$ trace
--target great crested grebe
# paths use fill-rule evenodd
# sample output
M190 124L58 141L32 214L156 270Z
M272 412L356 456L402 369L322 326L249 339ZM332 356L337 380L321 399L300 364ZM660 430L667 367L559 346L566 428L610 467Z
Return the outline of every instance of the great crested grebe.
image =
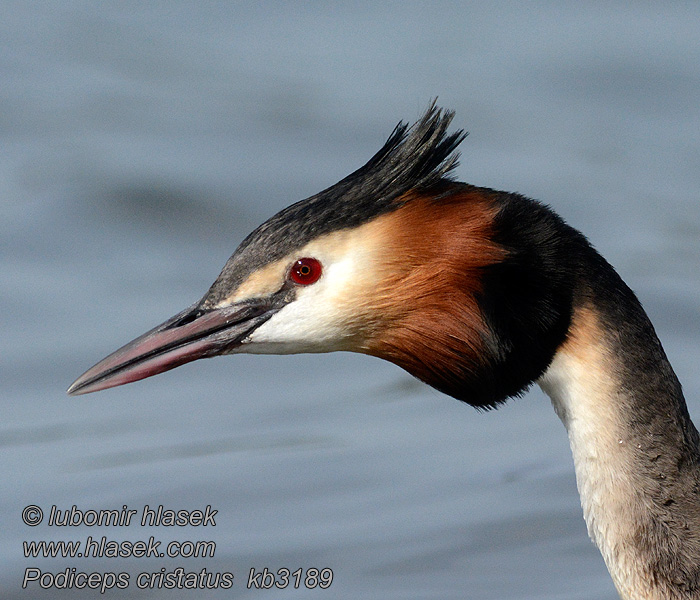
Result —
M450 176L464 132L446 133L453 115L434 106L410 129L401 122L378 153L363 167L331 187L276 214L244 239L203 299L105 358L72 384L69 394L87 393L135 381L199 358L224 354L353 351L388 359L442 392L480 408L493 408L537 382L546 391L569 434L583 511L590 535L599 548L622 599L700 599L700 437L690 418L679 383L650 322L635 295L587 240L546 206L522 196L455 182Z

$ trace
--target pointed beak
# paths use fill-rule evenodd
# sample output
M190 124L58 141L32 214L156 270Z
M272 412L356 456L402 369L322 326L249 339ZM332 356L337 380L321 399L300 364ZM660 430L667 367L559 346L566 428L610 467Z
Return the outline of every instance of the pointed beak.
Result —
M224 308L200 309L198 303L188 308L114 352L87 371L72 384L66 392L71 395L84 394L133 382L169 370L191 361L230 352L240 345L249 334L276 313L282 307L263 301L244 301Z

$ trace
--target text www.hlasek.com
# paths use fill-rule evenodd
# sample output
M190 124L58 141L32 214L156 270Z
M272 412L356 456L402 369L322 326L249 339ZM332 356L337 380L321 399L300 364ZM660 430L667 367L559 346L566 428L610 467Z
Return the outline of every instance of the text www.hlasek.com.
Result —
M161 558L166 557L175 558L179 557L184 558L214 557L216 549L215 541L173 541L167 544L165 552L160 550L161 541L156 540L152 535L147 541L124 541L118 542L108 539L104 536L98 540L88 536L84 550L80 551L82 541L37 541L23 542L25 558L58 558L80 558L84 557L101 558L146 558L150 557Z
M182 567L141 572L136 575L121 571L87 572L71 566L55 571L43 571L40 567L30 566L25 569L22 588L37 587L44 589L96 589L102 594L111 589L124 589L132 585L140 589L230 589L234 583L234 575L231 571L211 572L205 568L189 571ZM83 541L23 541L24 556L28 559L133 558L214 558L217 544L213 541L171 541L166 544L152 536L145 540L132 541L128 540L116 541L104 536L89 536ZM63 511L52 505L46 525L54 527L103 526L129 527L133 517L141 513L140 523L134 519L134 524L153 527L216 526L215 516L218 512L209 506L203 511L168 510L161 506L153 509L147 505L140 511L126 507L116 510L80 510L75 505ZM266 568L248 568L247 589L327 588L332 584L333 574L332 569L300 568L295 569L281 568L276 570ZM22 521L33 528L43 522L44 514L40 507L31 504L23 510Z

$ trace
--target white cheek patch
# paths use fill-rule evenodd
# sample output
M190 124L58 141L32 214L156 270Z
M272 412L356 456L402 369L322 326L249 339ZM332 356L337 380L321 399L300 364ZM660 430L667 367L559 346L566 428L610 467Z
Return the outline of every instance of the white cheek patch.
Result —
M343 307L347 303L339 300L348 290L347 282L351 279L354 271L353 260L346 258L327 267L319 281L312 285L298 288L296 298L258 328L245 340L246 346L245 351L253 353L274 353L325 352L344 349L343 342L346 336L346 316Z
M371 222L354 230L338 231L314 240L285 259L285 264L291 264L294 260L304 257L313 257L321 262L323 273L316 283L306 286L299 286L296 291L296 298L249 335L239 348L238 352L283 354L307 352L327 352L341 350L350 350L356 330L354 324L363 317L358 315L358 305L375 291L377 284L376 252L384 242L384 238L376 233L377 223Z

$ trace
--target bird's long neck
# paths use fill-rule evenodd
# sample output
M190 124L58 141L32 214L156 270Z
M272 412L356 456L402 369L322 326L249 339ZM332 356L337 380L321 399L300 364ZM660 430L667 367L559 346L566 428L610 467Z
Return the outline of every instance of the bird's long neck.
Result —
M600 549L620 595L625 600L700 599L700 460L698 434L689 417L680 386L649 321L635 297L605 262L606 280L613 288L599 289L593 283L582 301L574 308L569 333L539 383L552 400L555 409L567 429L574 458L577 482L589 534Z

